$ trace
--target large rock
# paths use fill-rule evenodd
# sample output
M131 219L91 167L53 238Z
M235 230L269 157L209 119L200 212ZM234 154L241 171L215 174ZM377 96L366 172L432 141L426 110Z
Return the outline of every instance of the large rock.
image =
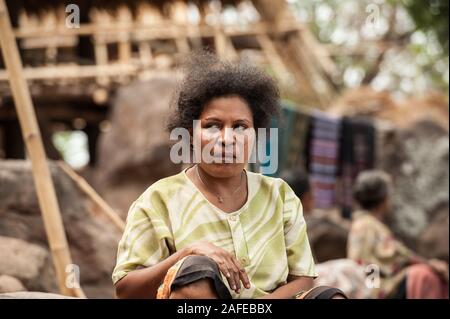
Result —
M78 298L70 297L58 294L41 292L35 292L26 291L22 292L0 293L0 299L76 299Z
M113 297L113 290L111 279L111 275L115 262L117 244L121 234L111 223L102 216L97 214L93 205L78 189L70 178L54 163L50 161L50 168L68 241L73 262L80 267L80 273L81 285L89 297ZM53 264L48 262L48 253L44 253L48 246L47 239L38 203L31 171L31 164L26 161L0 161L0 235L17 238L33 244L29 251L34 253L26 257L30 264L35 264L35 271L45 271L53 268ZM57 292L51 287L56 287L56 276L51 276L50 282L41 283L42 287L34 287L34 281L26 281L25 268L14 277L23 278L23 282L28 290L39 290ZM41 249L35 248L37 244ZM44 264L46 269L42 269Z
M448 208L449 196L449 133L440 125L430 120L423 120L406 129L396 130L390 133L389 138L385 139L384 145L380 148L383 152L380 157L380 166L393 177L394 187L394 211L389 222L395 233L413 248L417 248L419 238L426 229L436 214L439 207L443 206Z
M165 131L165 127L169 110L176 84L175 79L162 77L144 81L136 81L127 86L119 88L113 103L110 119L111 124L110 130L102 134L99 141L99 161L96 170L95 183L106 200L116 209L120 211L125 215L131 203L150 185L159 179L179 172L181 167L172 163L169 158L169 134Z
M21 282L21 281L14 277L7 275L0 275L0 293L7 293L21 291L26 291L26 289L22 283Z
M51 258L47 249L35 244L28 243L22 240L8 237L0 236L0 249L2 256L0 260L0 275L6 275L14 277L18 279L30 290L49 291L57 291L57 287L54 280L55 274L53 270Z

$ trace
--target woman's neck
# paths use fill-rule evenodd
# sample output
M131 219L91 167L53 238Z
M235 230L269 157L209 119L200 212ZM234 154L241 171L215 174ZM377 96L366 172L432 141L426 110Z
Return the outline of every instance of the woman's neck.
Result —
M216 177L210 175L198 165L193 169L198 169L198 173L201 180L199 181L206 184L205 187L212 187L216 191L225 191L229 192L234 190L241 185L244 181L245 176L243 171L235 175L227 177L220 178Z

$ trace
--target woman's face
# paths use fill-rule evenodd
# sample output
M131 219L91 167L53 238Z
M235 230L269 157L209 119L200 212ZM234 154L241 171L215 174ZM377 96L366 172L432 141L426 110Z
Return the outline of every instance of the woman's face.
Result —
M235 96L215 98L205 105L199 119L200 121L194 130L194 139L200 140L200 147L202 151L202 156L200 166L208 174L217 178L222 178L231 177L240 174L248 161L251 149L253 145L255 133L253 122L253 115L249 106L242 98Z

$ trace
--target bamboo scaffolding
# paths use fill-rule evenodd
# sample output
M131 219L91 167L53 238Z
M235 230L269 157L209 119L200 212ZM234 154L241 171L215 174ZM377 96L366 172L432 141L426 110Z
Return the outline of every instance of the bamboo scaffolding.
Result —
M140 40L175 39L182 31L191 34L197 34L202 37L213 37L215 33L215 26L212 26L203 24L199 25L170 23L160 23L153 25L142 25L135 23L129 23L100 25L93 23L88 24L81 24L79 28L72 29L64 28L57 28L49 30L41 27L29 28L24 27L14 30L15 37L20 39L77 36L87 36L100 35L112 38L108 42L117 42L119 37L119 33L125 32L133 35L140 34ZM265 34L274 31L268 23L262 21L246 26L222 25L223 32L229 36ZM299 31L303 30L303 26L297 23L287 22L279 25L276 31L279 33L286 33Z
M15 38L12 29L6 5L4 0L0 0L0 43L6 67L9 73L9 80L24 139L32 164L32 170L40 207L49 244L53 259L60 291L64 295L80 297L86 297L81 289L76 283L70 288L66 283L66 267L72 264L72 262L62 220L59 209L55 191L47 161L29 90L22 71L22 66Z
M256 35L256 38L260 45L275 73L281 82L287 85L291 84L290 83L290 76L291 72L289 71L282 58L279 54L274 44L270 38L267 34Z
M113 87L117 84L123 84L136 77L143 79L152 77L162 71L170 73L172 65L159 68L156 57L169 48L168 56L175 54L174 59L204 45L213 45L217 54L222 58L233 61L238 60L243 52L242 44L243 38L250 39L250 43L258 42L261 51L267 59L286 94L298 101L321 108L328 108L337 91L332 80L336 69L326 47L319 43L305 26L297 21L288 8L284 0L250 0L260 17L248 24L226 24L224 18L223 3L216 1L210 3L202 2L195 5L198 15L192 15L187 2L175 0L169 3L163 9L148 3L140 3L137 18L132 17L129 7L122 6L116 15L100 8L93 8L90 13L91 22L81 24L79 28L67 28L62 24L54 21L59 14L50 14L49 23L44 23L32 15L14 31L17 39L30 45L22 47L26 53L28 47L47 52L48 56L45 62L23 70L25 78L33 81L34 88L43 84L56 85L76 84L73 86L82 86L91 85L93 81L102 87ZM55 49L70 46L71 50L61 51L74 55L72 46L78 42L80 37L90 37L93 42L95 65L81 65L77 63L55 63ZM0 90L4 89L1 82L8 80L7 73L0 69ZM172 45L162 47L161 43L169 43Z
M74 181L78 188L84 192L96 205L98 205L107 218L111 220L114 225L121 231L123 232L125 228L125 223L119 216L103 199L87 182L84 178L79 175L69 166L64 162L60 161L58 164L67 175Z

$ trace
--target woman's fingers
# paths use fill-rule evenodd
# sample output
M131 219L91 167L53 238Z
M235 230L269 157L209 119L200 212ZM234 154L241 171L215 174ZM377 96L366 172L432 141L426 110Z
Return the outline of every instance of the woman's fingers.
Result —
M241 288L241 283L242 281L242 286L248 289L250 288L250 282L247 274L244 268L240 264L235 257L235 256L225 251L222 251L221 254L219 253L213 258L219 267L220 270L227 279L230 288L238 293L240 292Z
M230 287L232 290L236 290L236 283L234 274L230 270L228 263L224 260L222 260L216 263L218 264L220 270L224 275L226 277Z
M231 270L232 274L233 277L236 284L236 288L234 289L238 294L241 288L240 280L239 271L235 264L234 265L233 257L230 257L228 260L229 266Z
M249 289L250 287L250 282L247 274L245 270L238 261L234 258L233 259L234 263L238 269L239 273L239 277L243 284L245 288Z

